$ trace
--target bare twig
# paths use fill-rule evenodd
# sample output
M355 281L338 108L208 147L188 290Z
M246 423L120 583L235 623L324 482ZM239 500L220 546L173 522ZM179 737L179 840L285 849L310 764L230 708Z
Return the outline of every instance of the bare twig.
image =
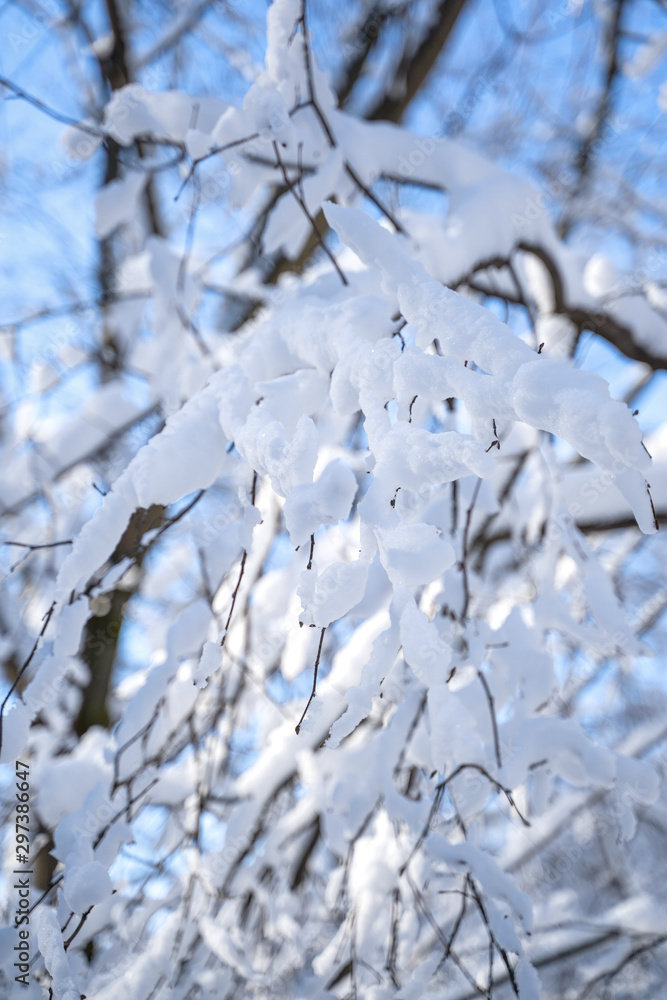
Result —
M478 670L478 677L484 689L489 705L491 719L492 723L496 759L499 769L502 765L500 746L494 699L491 693L487 680L482 672Z
M218 154L222 153L260 138L260 134L256 132L221 145L212 147L209 151L193 161L190 169L181 184L173 200L178 201L183 191L193 176L199 164Z
M313 685L310 696L299 721L295 728L296 735L298 735L311 703L316 695L317 682L318 672L322 649L324 636L326 630L326 626L321 629L321 633L318 647L314 669Z
M464 602L461 613L461 620L465 619L467 615L470 599L469 582L467 564L469 537L471 520L481 486L482 480L478 479L474 489L472 499L467 511L463 536L462 551L462 555L459 567L463 575Z
M345 169L350 177L363 193L385 216L392 224L397 232L406 235L406 231L402 225L390 211L372 192L363 182L349 162L345 162Z
M301 5L301 14L296 23L301 25L303 38L305 68L308 91L308 100L307 104L311 105L321 124L331 147L336 147L336 142L329 125L316 99L312 70L310 49L308 35L306 11L306 0L302 0Z
M103 140L107 138L106 134L102 129L76 120L53 109L42 101L16 85L6 78L0 76L0 84L12 92L17 98L25 101L51 118L59 122L76 128L83 132Z
M8 546L21 547L27 551L9 568L11 573L20 565L35 551L54 548L66 545L73 545L73 540L63 540L49 543L33 544L10 541L6 541L1 544Z
M494 788L504 794L510 806L514 809L524 826L530 827L530 823L523 815L516 805L511 791L490 775L484 766L471 762L458 765L436 788L436 793L427 819L421 834L412 849L408 857L399 870L399 874L403 875L412 859L423 843L429 833L433 819L438 811L448 784L465 770L475 770L482 774Z
M0 752L2 748L3 728L3 721L4 711L8 701L19 683L20 680L32 661L42 639L47 629L55 608L56 601L54 601L44 616L41 630L35 641L31 651L27 658L17 673L16 677L10 687L0 707Z
M302 195L298 190L299 184L299 178L295 181L290 181L287 172L280 156L277 142L273 139L273 146L277 161L277 165L280 169L287 189L293 196L302 209L308 220L312 228L317 242L329 258L337 272L342 282L346 286L349 284L347 279L336 260L334 255L324 241L315 221Z
M222 649L225 645L225 644L230 624L236 601L243 577L247 558L247 551L244 549L241 561L239 575L232 597L231 605L225 626L224 633L220 643Z

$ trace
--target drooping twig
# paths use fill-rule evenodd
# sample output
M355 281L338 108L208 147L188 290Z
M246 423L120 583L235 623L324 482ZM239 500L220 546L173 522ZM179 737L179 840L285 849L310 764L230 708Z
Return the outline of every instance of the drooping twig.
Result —
M451 527L450 532L453 537L455 535L458 527L458 480L454 479L451 484Z
M656 510L653 499L651 493L650 484L647 484L646 488L651 508L654 526L657 532L659 529L659 522Z
M443 798L446 787L446 781L441 783L437 786L436 791L427 820L421 833L408 857L399 870L401 877L407 869L412 859L422 844L430 829L432 821L439 809Z
M442 965L447 961L450 956L452 948L460 929L466 912L468 899L468 888L466 879L465 887L462 893L462 904L447 942L443 956L439 964Z
M201 499L206 491L202 489L198 491L195 497L180 511L175 515L167 520L157 531L153 539L146 545L146 550L153 545L160 536L167 530L187 515Z
M495 702L485 677L481 671L478 671L478 677L484 689L489 706L492 725L496 760L499 768L501 768L502 764L499 737L496 717L495 712Z
M494 437L490 445L486 449L487 454L492 448L497 447L500 451L500 441L498 438L496 422L494 418L492 422Z
M318 647L314 669L313 685L310 696L299 721L295 728L296 735L298 735L309 708L316 694L318 672L322 649L324 636L326 630L326 626L321 629L321 633Z
M27 658L17 673L16 677L10 687L0 707L0 752L2 748L3 730L3 721L4 711L7 703L17 686L21 678L29 666L47 629L55 608L56 601L54 601L44 616L41 630L34 643L31 651Z
M469 874L468 882L473 896L488 934L491 945L495 947L500 955L506 968L509 980L511 984L515 996L519 998L519 991L514 969L510 963L507 951L498 941L496 936L490 924L489 918L481 896L473 879ZM493 987L492 976L490 976L489 990Z
M107 138L106 134L102 129L76 120L53 109L37 98L36 98L4 77L0 77L0 85L5 87L9 90L18 98L25 101L45 114L49 117L63 124L69 125L97 138L102 139Z
M466 619L470 597L467 561L470 526L473 512L478 496L482 480L478 479L477 483L474 489L472 499L467 511L463 535L462 556L459 566L463 575L464 601L461 613L461 619Z
M480 995L485 997L489 1000L489 993L479 985L469 971L463 964L458 956L453 950L451 945L448 940L444 935L437 921L431 912L422 894L408 874L408 882L413 893L416 903L431 926L440 942L443 946L448 956L456 965L474 990Z
M48 543L34 544L11 541L6 541L1 544L7 546L20 547L27 550L10 568L11 573L28 558L34 551L54 548L66 545L73 545L73 540L63 540Z
M400 984L397 979L396 974L396 959L398 944L398 927L400 896L399 888L395 888L392 894L391 938L385 966L386 970L389 974L393 984L396 989L400 988Z
M243 578L247 557L247 550L244 549L240 567L239 576L232 596L232 600L223 636L220 644L221 648L224 648L229 629L232 616L237 598ZM251 492L251 501L254 507L256 497L257 479L258 479L256 471L253 476Z
M273 139L273 146L278 166L281 171L286 186L302 209L308 220L313 230L318 244L330 259L342 282L346 286L349 284L347 279L336 260L334 255L324 241L315 221L302 195L299 191L299 177L295 182L290 180L280 155L277 142Z
M221 648L224 648L230 624L236 601L243 577L244 573L247 556L247 550L244 549L240 567L239 576L232 597L231 604L222 639L220 643Z
M507 788L489 774L483 766L473 762L469 762L457 766L454 771L438 784L432 805L423 829L410 854L399 870L399 875L403 875L415 854L421 846L429 832L432 821L440 806L447 785L455 778L465 770L475 770L482 774L496 789L504 794L510 806L514 809L524 826L530 827L530 823L523 815L515 803L511 790Z
M304 881L307 871L308 862L316 847L321 835L321 825L319 813L312 823L298 862L295 867L291 876L290 883L290 887L293 892Z
M397 232L406 235L406 230L390 211L372 192L363 182L349 162L345 162L345 169L350 177L363 193L385 216L392 224Z
M94 906L90 906L81 916L79 923L67 940L64 941L64 949L66 952L72 943L83 927ZM63 933L65 929L63 928Z

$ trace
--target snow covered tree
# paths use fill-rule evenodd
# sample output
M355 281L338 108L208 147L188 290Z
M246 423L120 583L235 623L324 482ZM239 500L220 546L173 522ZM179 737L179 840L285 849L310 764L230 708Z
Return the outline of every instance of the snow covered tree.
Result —
M665 957L663 753L667 724L659 651L664 636L667 455L662 374L667 367L667 229L653 149L665 129L654 81L667 47L663 6L639 1L534 5L524 25L497 4L498 24L480 39L495 5L454 0L393 5L275 0L266 13L231 2L52 2L27 6L9 26L13 61L2 109L28 123L16 155L39 167L46 210L57 196L85 247L45 256L55 299L40 300L36 269L7 288L2 424L3 690L0 712L5 878L0 953L2 996L147 1000L222 998L420 998L655 997ZM45 35L65 53L72 111L29 84L31 60ZM9 269L36 251L11 214L1 249ZM562 89L558 108L530 90L542 62ZM614 370L615 390L587 364L586 343ZM600 78L588 89L574 86L588 58ZM641 427L633 404L644 393L650 419ZM560 80L564 37L574 66Z

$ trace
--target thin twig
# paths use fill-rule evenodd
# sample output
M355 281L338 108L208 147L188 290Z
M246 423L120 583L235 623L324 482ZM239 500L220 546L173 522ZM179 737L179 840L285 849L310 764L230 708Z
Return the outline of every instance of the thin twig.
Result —
M496 717L495 712L495 703L486 679L482 672L478 670L478 677L484 689L489 706L492 724L494 742L496 759L499 768L501 768L502 764L499 737Z
M309 708L316 694L318 671L322 649L324 636L326 630L326 626L321 629L321 633L318 647L314 669L313 685L310 696L299 721L295 728L296 735L298 735Z
M398 944L398 926L400 899L400 893L397 887L392 893L391 941L385 965L385 969L389 974L393 984L396 989L400 988L400 984L397 979L396 974L396 959Z
M224 648L230 624L236 601L243 577L247 558L247 550L244 549L240 567L239 575L235 589L232 596L232 600L223 636L220 644L221 648Z
M511 984L515 996L519 998L519 991L514 969L510 963L508 954L506 950L498 941L491 926L482 898L474 882L473 878L469 874L468 882L473 896L480 912L481 917L489 935L489 939L500 955L506 968L509 980ZM490 977L490 984L489 989L493 987L492 977Z
M485 997L489 998L489 993L480 986L452 949L444 935L439 925L427 905L422 893L418 889L410 877L408 875L408 881L418 906L435 932L436 936L446 950L449 948L448 955L454 962L476 992Z
M524 826L531 827L530 823L523 815L515 803L511 790L507 788L489 774L483 766L476 763L471 762L461 764L436 787L436 793L429 814L422 831L409 856L399 870L399 874L403 875L415 854L421 846L429 832L432 821L440 806L447 785L462 772L470 769L475 770L482 774L496 789L504 794L510 805L514 809Z
M184 508L171 518L163 525L159 528L156 534L147 547L152 546L155 542L162 534L179 521L190 512L203 496L205 492L202 488L196 495Z
M3 717L5 708L8 701L31 662L47 629L55 608L56 602L54 601L44 616L43 621L43 625L35 641L31 651L27 658L17 673L16 677L9 689L0 707L0 752L2 748L3 728Z
M64 943L64 950L67 951L69 947L83 927L88 917L92 911L93 906L90 906L82 915L78 924L68 939ZM65 928L63 928L64 933Z
M310 49L308 38L308 32L306 16L306 0L302 0L301 9L301 14L296 24L301 24L303 37L304 49L304 58L308 92L309 102L318 118L327 137L328 142L332 148L336 147L336 142L329 125L316 99L312 69Z
M151 292L147 290L123 293L107 293L89 301L79 301L61 306L45 307L32 314L14 321L0 322L0 332L16 332L22 328L39 322L71 314L78 315L94 308L100 308L115 302L132 300L150 297Z
M466 911L468 899L467 888L467 879L465 887L462 893L463 897L461 907L451 933L448 939L444 954L440 964L444 964L450 956L453 945L462 924Z
M103 140L107 138L106 133L101 129L78 121L51 108L39 99L33 96L7 79L0 76L0 85L5 87L9 90L18 98L25 101L55 120L59 122L76 128L83 132Z
M470 505L467 511L463 535L462 556L460 564L460 568L463 574L464 602L461 614L462 619L466 618L470 599L467 563L468 548L470 527L473 511L477 500L482 480L479 478L475 487Z
M346 161L345 165L345 169L350 177L363 193L385 216L392 224L398 233L407 235L406 230L390 211L372 192L363 182L350 163Z
M64 545L69 545L73 544L73 540L63 540L49 543L35 544L12 541L5 541L1 544L8 546L22 547L33 551L41 549L45 549L52 548Z
M27 550L10 568L10 572L14 572L34 551L53 548L65 545L73 545L73 540L64 540L49 543L37 544L33 544L10 541L6 541L1 544L8 546L20 547Z
M308 220L313 230L318 244L330 259L342 282L346 286L349 284L347 279L331 251L324 241L315 221L304 199L298 190L299 180L295 181L290 181L284 165L280 156L277 142L273 139L273 146L277 161L277 165L281 171L285 183L288 190L293 196L302 209Z
M130 811L135 804L143 797L158 783L159 779L156 777L150 781L146 787L133 798L130 795L128 803L118 811L99 832L92 846L95 851L114 824L126 813L128 814L128 823L130 820Z
M260 134L256 132L247 136L213 147L207 152L193 161L190 169L181 184L173 200L178 201L182 193L192 177L200 163L218 154L237 147L260 138Z
M31 904L30 908L26 911L24 911L27 915L31 914L41 902L45 899L48 894L62 882L64 878L64 872L54 879L44 891L40 895L35 902ZM14 927L18 926L16 922L16 917Z

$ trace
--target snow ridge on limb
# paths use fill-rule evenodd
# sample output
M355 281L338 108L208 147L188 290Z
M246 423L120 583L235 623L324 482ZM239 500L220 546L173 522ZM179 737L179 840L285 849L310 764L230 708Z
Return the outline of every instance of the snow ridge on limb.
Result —
M399 236L393 235L360 211L328 203L323 207L328 221L343 242L369 267L377 268L396 290L402 315L416 329L417 345L423 349L436 340L442 356L420 361L448 379L453 394L461 398L472 416L517 420L559 436L570 443L581 455L612 475L615 484L629 502L641 531L649 535L659 529L644 473L650 466L650 459L642 443L641 430L626 405L610 398L607 384L602 378L549 358L540 357L486 309L431 279L420 263L411 258ZM478 371L471 370L470 363L476 364Z

